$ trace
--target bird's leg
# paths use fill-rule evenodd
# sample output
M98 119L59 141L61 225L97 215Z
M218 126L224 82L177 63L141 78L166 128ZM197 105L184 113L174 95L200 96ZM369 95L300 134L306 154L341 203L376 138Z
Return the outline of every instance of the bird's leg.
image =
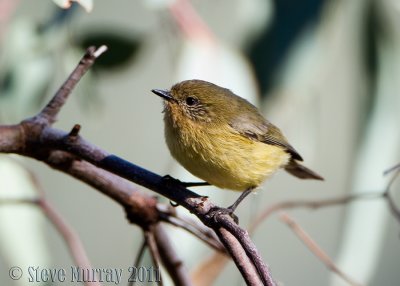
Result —
M233 213L241 202L242 202L244 198L248 196L252 191L254 188L252 187L247 189L243 192L242 192L238 199L230 206L226 209L228 209Z
M238 199L230 206L227 208L221 208L217 207L213 208L209 211L209 214L214 217L215 221L216 220L215 216L218 215L226 214L232 217L236 224L240 223L238 218L234 213L234 212L238 206L243 200L246 197L251 193L254 188L252 187L251 187L242 192Z

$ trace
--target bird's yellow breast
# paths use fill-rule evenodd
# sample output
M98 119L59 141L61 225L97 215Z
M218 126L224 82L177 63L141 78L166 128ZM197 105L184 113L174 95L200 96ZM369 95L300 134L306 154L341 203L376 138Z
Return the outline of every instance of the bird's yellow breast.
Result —
M173 157L191 173L213 185L222 188L240 191L244 191L245 189L258 186L278 169L287 164L290 156L283 148L276 146L267 144L249 139L237 133L229 126L224 126L222 129L215 126L205 126L199 125L193 126L191 122L185 122L186 126L180 126L174 122L166 122L165 127L166 142ZM167 116L165 118L166 121L173 120Z

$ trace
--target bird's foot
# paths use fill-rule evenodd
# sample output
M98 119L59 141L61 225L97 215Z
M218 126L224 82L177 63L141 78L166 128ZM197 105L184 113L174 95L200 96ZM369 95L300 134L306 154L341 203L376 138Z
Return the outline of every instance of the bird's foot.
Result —
M239 219L234 213L234 209L230 208L231 207L226 208L218 207L214 207L210 209L207 214L209 217L213 218L216 223L217 221L217 217L223 215L228 215L233 219L236 224L239 224Z

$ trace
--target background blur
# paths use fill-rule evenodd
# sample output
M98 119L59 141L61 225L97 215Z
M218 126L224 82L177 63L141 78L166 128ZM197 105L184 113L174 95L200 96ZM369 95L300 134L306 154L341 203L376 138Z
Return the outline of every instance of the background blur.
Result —
M248 226L258 213L277 202L288 200L317 200L365 192L383 193L391 176L383 176L383 172L399 162L400 140L400 3L395 0L340 1L336 0L192 0L94 1L90 14L78 3L65 11L49 0L33 1L0 0L0 124L15 123L38 112L66 78L89 45L107 44L109 50L79 84L59 117L56 127L68 131L76 122L82 125L81 135L97 146L162 175L169 173L183 180L194 179L173 161L164 142L161 100L149 91L154 88L166 88L183 79L200 78L227 87L259 106L269 120L279 127L305 160L305 164L325 177L325 182L301 181L281 171L241 205L237 213L243 226ZM142 240L141 229L128 224L121 207L87 186L38 162L15 156L0 155L0 199L35 197L26 169L36 175L48 197L79 234L95 268L127 268L132 264ZM385 200L377 199L315 210L301 209L288 211L345 273L363 285L400 285L399 222L391 213ZM25 280L11 281L8 272L11 266L33 266L70 269L73 262L61 237L34 206L0 203L0 285L32 285ZM284 285L348 285L325 267L275 214L260 225L254 235L254 240L272 271L273 276ZM213 252L186 233L172 229L174 241L190 270ZM228 206L239 194L210 187L196 189L200 194L209 195L217 204ZM228 264L214 285L243 285L242 279L232 262ZM399 179L390 190L400 208Z

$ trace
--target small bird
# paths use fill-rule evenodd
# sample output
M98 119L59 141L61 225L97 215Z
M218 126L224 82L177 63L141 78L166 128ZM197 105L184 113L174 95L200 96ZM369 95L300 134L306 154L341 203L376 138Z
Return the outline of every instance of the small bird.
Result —
M222 188L243 192L234 204L227 208L232 213L244 198L280 168L283 168L291 174L302 179L309 179L324 180L321 176L299 163L304 160L299 154L288 142L279 129L263 117L255 106L227 89L206 81L198 80L187 80L176 84L169 90L152 89L152 92L164 99L164 117L166 142L173 157L191 173L209 184Z

